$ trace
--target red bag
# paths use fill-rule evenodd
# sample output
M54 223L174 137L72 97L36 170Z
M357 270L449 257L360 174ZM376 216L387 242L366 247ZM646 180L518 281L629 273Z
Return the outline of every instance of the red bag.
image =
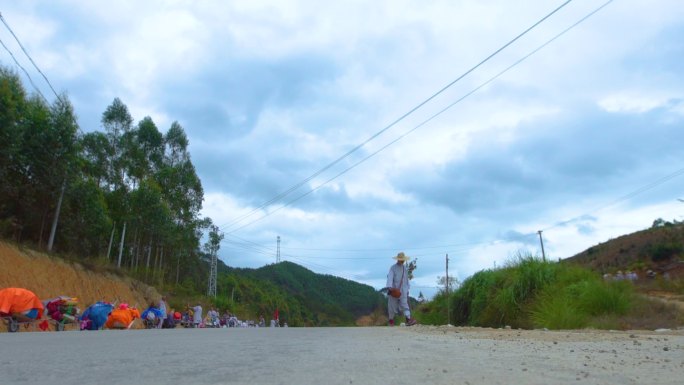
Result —
M396 298L400 298L401 294L401 290L397 288L389 288L389 293L392 297Z

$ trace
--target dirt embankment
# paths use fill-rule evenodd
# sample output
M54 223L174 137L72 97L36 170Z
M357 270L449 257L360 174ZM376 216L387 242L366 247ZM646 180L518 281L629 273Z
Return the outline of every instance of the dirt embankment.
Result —
M66 296L77 297L81 310L98 301L106 301L114 303L126 302L143 310L152 300L157 301L161 296L154 288L132 279L111 274L91 272L78 264L74 264L33 251L19 248L0 240L0 288L13 287L21 287L32 291L42 300L56 297L62 295Z

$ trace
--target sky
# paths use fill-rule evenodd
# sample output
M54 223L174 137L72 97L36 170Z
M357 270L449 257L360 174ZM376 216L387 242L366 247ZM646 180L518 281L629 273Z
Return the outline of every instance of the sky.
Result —
M521 255L542 255L540 233L546 259L565 259L601 242L650 227L655 219L683 220L684 212L684 150L684 1L615 0L560 36L555 37L603 5L605 1L573 0L501 51L497 51L566 1L343 1L103 1L31 0L1 4L0 12L26 50L58 93L65 92L74 106L82 132L103 131L101 115L116 97L126 104L136 123L149 115L163 134L177 120L188 135L190 154L204 188L203 216L210 217L225 235L218 255L229 266L253 268L276 262L280 236L280 259L294 262L318 273L334 275L382 288L394 256L401 251L418 261L410 295L434 296L449 257L449 275L462 281L477 271L503 266ZM0 25L0 38L7 48L0 50L0 64L18 70L28 91L40 90L50 102L56 97L4 25ZM9 51L27 71L36 88L14 62Z

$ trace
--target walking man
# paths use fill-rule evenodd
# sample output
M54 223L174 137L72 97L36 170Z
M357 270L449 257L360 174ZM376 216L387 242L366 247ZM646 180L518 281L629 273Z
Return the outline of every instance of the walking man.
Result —
M410 288L407 268L405 264L409 259L402 251L394 257L396 263L392 265L387 276L388 300L388 307L389 325L394 326L394 317L402 312L406 319L406 326L416 325L417 321L411 317L408 301L409 289Z

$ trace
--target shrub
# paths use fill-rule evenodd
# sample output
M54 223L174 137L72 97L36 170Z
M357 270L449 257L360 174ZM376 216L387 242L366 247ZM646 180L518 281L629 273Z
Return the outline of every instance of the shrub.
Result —
M458 290L454 293L452 302L453 306L453 320L457 324L477 325L481 323L480 317L488 305L493 288L497 287L502 277L501 270L483 270L466 279Z
M547 295L542 296L535 310L531 311L531 319L534 326L538 328L559 329L576 329L585 327L587 324L587 316L581 312L569 297L564 295Z
M677 255L681 253L684 248L681 243L673 242L668 243L663 243L655 245L650 248L650 252L652 261L656 262L661 261L668 260Z
M631 283L624 281L604 282L596 273L578 266L543 261L530 255L519 255L500 269L480 271L464 281L460 288L450 296L453 323L459 325L500 327L506 325L514 327L545 327L551 329L569 329L586 327L590 325L615 326L618 318L630 311L634 297ZM445 323L446 298L441 294L420 309L422 323Z
M625 281L611 282L605 282L598 280L586 281L581 283L582 289L578 296L579 308L583 311L592 316L598 316L608 314L619 315L623 315L629 310L632 300L632 295L633 291L630 283Z

